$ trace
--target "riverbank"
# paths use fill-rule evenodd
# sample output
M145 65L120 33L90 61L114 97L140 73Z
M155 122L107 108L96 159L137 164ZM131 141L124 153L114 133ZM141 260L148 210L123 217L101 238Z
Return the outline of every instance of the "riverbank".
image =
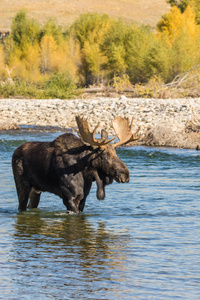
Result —
M76 128L75 116L78 115L88 116L92 128L100 121L100 129L105 128L111 135L114 134L111 124L111 120L116 116L121 116L130 118L134 117L134 127L135 132L140 125L141 129L141 139L137 142L140 144L154 146L166 146L184 148L195 148L200 142L200 134L189 129L188 125L191 119L192 109L198 117L200 114L200 98L191 99L187 98L181 99L161 99L127 98L123 96L119 98L96 98L88 99L66 100L53 99L49 100L9 99L0 99L0 130L7 130L20 128L24 126L30 127L35 126L54 127L63 129L68 128Z

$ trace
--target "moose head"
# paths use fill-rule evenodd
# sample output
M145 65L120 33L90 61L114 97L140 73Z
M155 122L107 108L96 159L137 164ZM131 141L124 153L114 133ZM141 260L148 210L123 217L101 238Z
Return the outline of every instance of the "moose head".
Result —
M99 126L99 122L92 132L89 126L88 119L79 116L75 118L79 129L78 133L80 137L86 145L90 145L94 148L98 149L98 159L94 160L93 165L98 171L95 175L95 179L97 183L97 199L105 199L105 185L112 183L113 179L119 183L124 183L129 182L129 171L126 165L121 161L117 155L115 148L129 143L135 141L139 139L139 132L140 128L133 134L133 117L130 126L128 118L117 117L112 121L112 125L114 130L116 134L112 139L108 139L108 134L103 128L101 131L101 139L95 139L95 134ZM110 144L117 138L118 138L118 142Z

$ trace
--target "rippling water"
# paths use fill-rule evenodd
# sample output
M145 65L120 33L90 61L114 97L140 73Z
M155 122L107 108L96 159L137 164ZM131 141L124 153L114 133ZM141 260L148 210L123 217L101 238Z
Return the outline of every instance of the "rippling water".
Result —
M39 208L20 214L17 209L18 205L11 167L11 157L14 149L26 141L39 140L52 140L61 133L18 131L20 132L0 133L0 299L68 299L179 299L200 299L200 203L199 198L200 192L199 175L200 153L193 150L166 149L138 147L126 148L118 150L118 155L129 167L131 181L127 184L120 184L114 183L106 188L106 198L103 202L96 199L96 188L94 184L86 203L83 216L72 216L67 214L61 199L47 193L42 194Z

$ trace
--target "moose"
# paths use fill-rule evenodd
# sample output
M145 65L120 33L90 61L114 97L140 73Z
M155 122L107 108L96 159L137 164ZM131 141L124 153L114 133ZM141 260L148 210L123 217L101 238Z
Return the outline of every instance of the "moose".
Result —
M79 137L71 133L66 133L59 136L52 142L27 142L16 149L13 154L12 159L12 165L14 177L19 203L18 210L23 211L27 209L37 208L40 200L41 192L50 192L60 197L66 207L68 212L78 214L83 211L86 199L90 191L93 181L96 181L97 187L97 199L102 200L105 198L105 186L112 183L114 179L117 183L125 183L129 182L129 170L123 161L117 156L115 148L119 146L124 145L139 138L139 129L134 133L132 133L133 123L133 118L130 126L128 118L117 117L111 122L116 135L112 138L108 140L108 134L105 130L101 129L101 138L97 139L94 137L99 124L91 131L87 118L76 116ZM111 143L116 137L118 140L115 144Z

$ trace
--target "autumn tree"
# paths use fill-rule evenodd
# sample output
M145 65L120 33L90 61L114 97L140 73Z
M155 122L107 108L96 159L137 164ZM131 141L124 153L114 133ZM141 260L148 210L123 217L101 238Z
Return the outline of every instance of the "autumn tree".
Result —
M21 56L22 58L26 56L27 52L29 46L32 45L38 44L41 32L41 29L39 24L33 19L28 18L26 12L22 10L18 12L16 16L13 20L11 27L11 37L14 43L14 46L21 52Z
M114 75L125 74L127 69L126 56L125 44L127 40L129 33L129 28L128 24L126 24L121 20L117 20L119 21L113 21L108 31L105 35L103 40L101 44L101 49L106 57L106 61L104 65L104 67L108 72L111 79Z
M124 76L125 74L129 76L131 83L143 82L147 81L151 74L150 68L148 73L146 69L147 59L149 52L155 45L155 37L150 27L146 26L139 26L135 24L128 24L121 20L117 20L113 21L112 25L105 36L103 42L101 46L102 51L106 57L106 61L104 67L108 72L110 78L113 78L115 76Z
M3 47L0 45L0 79L4 79L6 75L6 72L5 59Z
M158 37L161 41L165 40L166 44L170 45L168 55L169 65L170 65L169 69L168 80L172 80L175 76L183 72L185 72L200 62L199 46L200 48L199 28L196 23L195 14L189 4L183 14L175 5L168 14L164 15L158 24L157 28L158 32Z
M40 51L41 59L40 64L41 72L43 73L47 72L49 73L54 70L55 67L54 60L57 55L57 47L58 47L54 39L51 35L44 35L41 41L40 47Z
M55 19L51 18L44 24L44 25L41 31L41 39L45 36L49 36L53 37L53 38L57 45L61 44L62 43L64 38L63 34L62 27L58 25Z
M197 24L200 24L200 0L169 0L167 1L172 7L174 6L178 7L182 13L186 10L186 9L189 4L191 8L192 7L196 15L196 20Z
M83 14L78 20L74 22L69 31L68 35L74 37L78 42L80 46L81 56L81 62L80 66L79 71L82 77L82 83L86 85L95 83L101 81L104 77L104 72L101 67L105 61L105 58L101 51L100 46L102 40L110 25L111 20L107 15L93 14L87 13L89 14Z
M11 34L5 45L6 51L6 59L9 66L13 70L12 75L14 77L21 78L26 81L37 81L39 75L40 77L39 64L39 42L41 31L40 25L34 20L27 17L26 11L22 10L17 13L17 14L12 23L11 28Z

